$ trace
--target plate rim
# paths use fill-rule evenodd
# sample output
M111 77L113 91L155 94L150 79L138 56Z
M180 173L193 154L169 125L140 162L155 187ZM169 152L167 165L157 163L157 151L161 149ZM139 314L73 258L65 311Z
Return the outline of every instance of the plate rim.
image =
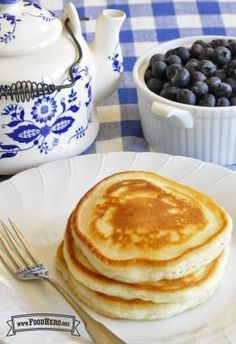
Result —
M229 176L233 175L235 182L236 186L236 171L233 171L226 167L214 163L202 161L202 160L184 156L165 154L166 153L148 152L109 152L107 153L98 153L76 156L76 157L60 159L54 161L48 162L42 165L28 169L24 171L20 172L6 180L0 182L0 191L1 189L1 184L6 186L11 184L12 182L17 183L20 179L28 176L29 174L34 173L38 170L43 168L44 172L48 170L56 168L56 166L64 163L64 162L69 160L72 161L76 160L77 161L85 159L93 159L98 156L102 157L103 156L127 156L129 155L135 157L144 155L148 156L152 156L155 158L162 157L166 157L166 159L173 158L186 160L196 162L202 163L204 165L208 166L212 166L222 171L222 173L227 171ZM158 336L157 340L161 340ZM150 339L150 342L151 341L156 339ZM147 337L148 344L149 340ZM146 343L146 341L143 342Z

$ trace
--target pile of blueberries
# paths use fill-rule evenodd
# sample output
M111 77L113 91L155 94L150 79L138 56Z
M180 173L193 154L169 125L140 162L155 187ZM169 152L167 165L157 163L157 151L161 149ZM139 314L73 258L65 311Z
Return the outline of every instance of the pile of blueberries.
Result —
M170 100L186 104L213 107L236 105L236 40L228 39L216 39L209 42L201 40L195 41L190 48L183 47L179 47L170 50L163 54L156 54L151 57L149 66L144 75L145 82L149 90L161 96Z

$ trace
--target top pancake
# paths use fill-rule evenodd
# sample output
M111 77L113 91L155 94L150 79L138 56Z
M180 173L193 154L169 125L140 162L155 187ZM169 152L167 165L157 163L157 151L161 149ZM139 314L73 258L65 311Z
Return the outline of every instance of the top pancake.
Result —
M209 263L218 256L230 239L232 224L229 215L209 197L187 186L177 183L153 173L140 171L130 171L112 175L97 184L85 194L78 204L73 214L71 222L75 244L79 246L92 265L103 274L109 277L126 282L138 282L157 281L163 279L173 279L184 276Z

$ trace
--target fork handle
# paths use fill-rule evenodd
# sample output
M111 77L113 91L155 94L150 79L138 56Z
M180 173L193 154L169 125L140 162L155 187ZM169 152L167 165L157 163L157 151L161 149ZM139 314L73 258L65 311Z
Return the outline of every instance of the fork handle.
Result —
M78 314L84 323L86 329L91 338L95 344L127 344L119 338L100 322L97 321L88 314L71 295L63 286L53 279L47 275L40 275L39 277L50 283L67 301Z

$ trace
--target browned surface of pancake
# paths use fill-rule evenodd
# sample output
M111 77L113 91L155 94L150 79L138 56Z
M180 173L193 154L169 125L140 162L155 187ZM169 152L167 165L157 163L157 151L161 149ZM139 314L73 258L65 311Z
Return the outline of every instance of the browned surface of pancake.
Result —
M154 179L155 173L130 171L135 177L131 179L126 178L127 172L116 174L106 178L91 188L79 202L75 210L71 221L74 233L88 250L101 261L111 266L145 265L154 266L167 266L183 260L192 254L197 255L201 250L205 250L213 243L225 235L230 236L230 221L226 213L209 197L187 186L172 181L161 176L157 176L161 183L168 184L164 189L139 177L141 172ZM202 205L206 207L217 219L217 229L200 243L192 247L188 247L175 257L170 259L161 259L155 258L155 254L161 249L166 248L171 250L176 245L182 246L203 231L208 224L208 219L205 214ZM102 200L101 204L97 204L94 209L91 224L85 231L79 226L80 212L87 200L91 198L99 185L116 177L122 177L122 180L115 182L106 189L105 193L101 195ZM104 214L110 211L106 221L112 228L111 233L105 234L99 230L98 224ZM108 255L103 253L103 247L107 246L120 252L120 259L113 259ZM130 258L128 253L133 250L137 250L137 258Z
M152 249L178 242L182 242L194 236L195 232L186 233L185 228L190 224L199 224L195 230L198 231L206 227L207 221L202 211L195 202L190 203L183 199L179 199L174 195L142 179L133 179L129 181L120 181L109 187L103 197L104 202L101 206L97 206L94 213L94 218L91 229L91 235L105 241L107 240L116 244L121 242L123 248L129 249L134 245L144 249L150 246L150 241L152 244ZM113 212L107 222L115 229L108 238L97 229L97 223L103 217L104 213L112 208ZM113 196L114 193L125 187L124 192L119 194L119 199ZM130 198L125 198L128 192ZM173 211L169 211L171 206Z
M93 268L83 255L81 251L79 252L79 256L82 256L86 263L82 263L82 261L77 258L77 254L76 251L80 250L75 246L72 235L72 230L70 222L71 216L67 224L65 235L65 240L67 244L68 252L70 258L80 271L95 282L99 280L103 283L110 285L113 284L117 286L125 284L126 288L144 290L155 291L161 293L166 293L183 290L187 290L188 288L199 287L206 282L220 263L221 257L222 259L223 252L214 260L209 264L203 268L201 272L196 272L183 277L172 280L165 279L154 283L139 283L141 284L129 283L129 284L114 280L108 277L104 276Z

